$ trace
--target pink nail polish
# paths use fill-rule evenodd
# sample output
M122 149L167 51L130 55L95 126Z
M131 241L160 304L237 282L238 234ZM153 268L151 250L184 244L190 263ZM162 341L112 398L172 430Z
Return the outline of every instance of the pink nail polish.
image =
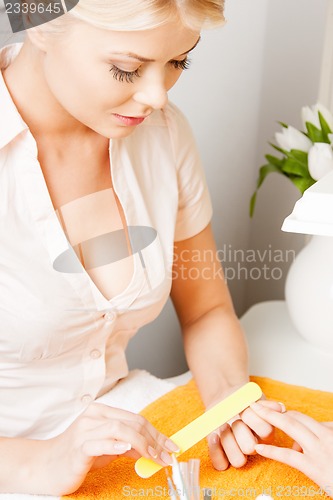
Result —
M170 465L174 462L173 461L170 455L167 453L163 451L162 451L160 455L161 458L163 462L164 462L168 465Z
M262 409L263 408L261 404L256 402L253 403L249 406L255 411L257 410L258 411Z
M157 453L156 449L151 446L148 446L148 452L152 457L152 458L156 459L158 457L158 453Z
M219 433L218 435L215 431L212 435L211 439L210 440L211 444L216 445L220 443L220 438Z
M180 450L180 449L172 440L168 439L165 443L165 448L166 448L170 451L175 452L179 452Z
M284 403L280 402L277 403L281 406L281 413L285 413L287 411L285 406Z
M114 445L114 450L118 452L119 453L125 453L125 452L130 450L131 449L131 445L130 443L120 442L115 442Z

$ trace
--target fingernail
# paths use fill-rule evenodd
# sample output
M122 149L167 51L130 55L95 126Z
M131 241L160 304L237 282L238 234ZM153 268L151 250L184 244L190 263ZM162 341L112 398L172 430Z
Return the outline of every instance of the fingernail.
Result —
M174 462L173 461L170 455L167 453L163 451L162 451L160 455L161 458L163 462L164 462L168 465L170 465Z
M259 403L255 402L251 404L250 407L254 410L258 410L258 411L262 409L264 407Z
M259 453L263 451L264 451L264 449L265 445L259 444L258 445L254 445L256 446L254 447L257 452Z
M285 413L287 411L285 406L284 403L280 402L277 403L281 406L282 411L281 412L281 413Z
M165 443L165 448L166 448L170 451L175 452L179 452L180 450L180 449L172 440L168 439Z
M210 441L211 444L216 445L220 442L220 438L219 433L218 435L215 431L211 436Z
M114 445L114 450L120 453L125 453L125 452L130 450L131 449L131 445L130 443L120 442L115 442Z
M148 452L152 457L152 458L156 459L158 457L158 453L157 453L156 449L151 446L148 446Z

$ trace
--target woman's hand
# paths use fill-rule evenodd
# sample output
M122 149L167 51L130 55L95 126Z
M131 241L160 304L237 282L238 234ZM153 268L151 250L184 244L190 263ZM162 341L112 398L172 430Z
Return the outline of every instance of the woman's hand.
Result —
M322 488L327 494L333 498L333 422L321 423L304 414L294 411L289 411L281 415L275 411L257 403L250 406L258 417L280 429L295 440L292 449L263 444L257 445L256 448L257 453L265 457L273 459L286 464L302 472Z
M127 411L109 407L105 405L95 403L90 405L84 413L78 417L70 427L63 433L47 442L51 446L47 448L45 468L43 476L45 485L43 494L61 495L68 494L75 491L83 482L87 473L92 469L103 467L117 458L120 454L134 458L145 457L154 460L164 467L173 462L169 453L180 449L169 439L154 428L144 417Z
M255 448L258 442L263 442L268 443L273 440L274 430L273 426L250 408L246 408L237 419L233 419L219 428L208 436L209 453L214 467L218 470L226 470L230 465L239 468L246 464L248 455L252 455L256 453ZM265 407L273 409L276 412L280 412L284 409L281 404L274 401L260 400Z

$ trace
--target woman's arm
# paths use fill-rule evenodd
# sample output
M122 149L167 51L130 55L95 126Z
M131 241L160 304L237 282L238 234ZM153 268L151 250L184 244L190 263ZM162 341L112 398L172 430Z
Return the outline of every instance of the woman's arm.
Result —
M248 381L248 362L247 347L241 327L234 310L228 289L225 282L221 265L217 257L217 252L211 228L209 224L204 230L194 237L175 243L174 256L173 281L171 296L180 321L184 338L184 347L189 367L195 379L205 405L208 408ZM254 447L258 442L251 429L263 439L268 439L274 428L257 417L252 410L246 410L242 415L243 422L237 420L231 427L227 425L220 428L220 437L213 433L209 438L210 454L216 469L225 469L231 464L239 468L246 463L246 455L254 453Z
M180 321L184 338L184 345L190 370L195 378L205 405L209 406L217 399L227 394L236 387L242 385L248 381L248 372L247 349L243 333L235 313L228 289L225 283L222 268L217 256L217 252L210 224L204 230L194 237L175 243L174 254L173 281L171 296Z

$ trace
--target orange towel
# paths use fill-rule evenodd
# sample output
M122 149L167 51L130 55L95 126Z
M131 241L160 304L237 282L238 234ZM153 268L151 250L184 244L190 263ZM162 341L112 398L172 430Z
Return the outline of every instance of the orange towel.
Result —
M285 465L264 458L257 455L249 457L247 465L240 469L229 468L227 471L219 472L212 467L208 454L206 440L202 441L178 458L186 461L190 458L201 458L200 477L200 488L210 488L212 492L212 499L228 500L238 498L256 498L259 494L266 493L277 499L288 497L293 499L320 498L327 498L314 483L301 473ZM137 476L134 470L134 461L126 458L121 458L103 469L97 470L88 474L85 481L78 491L64 498L83 500L95 498L102 500L117 500L129 498L169 498L165 472L163 469L147 480ZM203 412L203 407L195 383L191 381L184 386L176 388L145 408L142 414L157 428L167 435L171 435ZM320 421L333 421L333 394L290 385L269 379L258 377L250 378L259 384L267 398L284 402L287 408L301 411ZM277 430L275 441L277 445L290 445L292 441L281 432Z

